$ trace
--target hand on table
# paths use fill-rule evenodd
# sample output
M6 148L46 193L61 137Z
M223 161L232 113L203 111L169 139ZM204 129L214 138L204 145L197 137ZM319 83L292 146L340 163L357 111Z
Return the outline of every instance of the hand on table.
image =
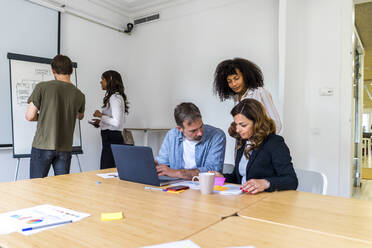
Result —
M224 177L222 174L216 171L208 171L208 173L214 173L215 175L215 177Z
M265 179L250 179L242 185L242 189L244 193L245 192L252 194L256 194L265 190L270 187L270 183Z

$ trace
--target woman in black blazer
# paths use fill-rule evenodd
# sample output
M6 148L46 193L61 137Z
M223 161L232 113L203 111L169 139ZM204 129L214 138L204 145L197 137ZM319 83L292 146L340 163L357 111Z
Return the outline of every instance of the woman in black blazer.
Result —
M275 124L267 115L261 103L253 99L245 99L233 108L231 112L236 126L236 131L239 135L241 139L241 146L237 152L234 170L232 174L221 174L216 172L216 176L225 176L228 182L242 184L242 191L254 194L264 191L287 190L295 190L298 185L298 180L293 167L289 150L282 137L275 134Z

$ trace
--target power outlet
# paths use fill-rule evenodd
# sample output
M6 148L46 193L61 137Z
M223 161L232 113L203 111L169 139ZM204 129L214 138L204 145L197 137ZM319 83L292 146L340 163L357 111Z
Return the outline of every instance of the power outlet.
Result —
M332 96L334 92L332 88L326 87L322 87L324 88L320 88L319 91L320 96Z

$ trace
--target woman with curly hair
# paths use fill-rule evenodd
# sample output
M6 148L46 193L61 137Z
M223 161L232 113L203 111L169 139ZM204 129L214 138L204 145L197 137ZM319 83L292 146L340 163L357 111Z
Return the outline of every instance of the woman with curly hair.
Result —
M226 182L242 184L242 190L251 194L255 194L263 191L288 190L295 190L298 185L298 180L294 170L289 150L282 137L275 134L275 124L267 115L262 104L254 99L244 99L232 109L231 114L236 125L236 131L244 143L237 152L233 174L222 174L215 172L216 176L226 177Z
M262 72L258 66L252 62L248 60L240 58L236 58L223 61L217 66L214 79L214 93L218 95L221 101L224 101L233 97L235 104L244 99L252 98L262 103L268 115L276 123L276 133L280 133L282 125L278 112L273 102L271 94L267 90L263 88L264 85Z
M103 73L100 81L102 90L106 90L105 96L103 102L102 111L96 110L92 116L97 117L101 119L94 119L94 127L101 127L102 149L100 165L100 169L112 168L115 167L115 163L111 148L111 144L124 144L122 133L124 125L124 120L125 114L128 114L128 102L126 94L124 92L123 82L120 73L110 70Z

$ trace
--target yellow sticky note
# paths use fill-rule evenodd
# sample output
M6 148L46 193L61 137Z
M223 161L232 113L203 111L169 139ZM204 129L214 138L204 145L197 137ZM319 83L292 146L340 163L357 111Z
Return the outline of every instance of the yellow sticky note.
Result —
M101 213L101 221L103 221L118 220L123 219L123 213L121 212L118 212L114 213Z
M215 185L214 188L215 191L224 191L228 189L227 187Z

